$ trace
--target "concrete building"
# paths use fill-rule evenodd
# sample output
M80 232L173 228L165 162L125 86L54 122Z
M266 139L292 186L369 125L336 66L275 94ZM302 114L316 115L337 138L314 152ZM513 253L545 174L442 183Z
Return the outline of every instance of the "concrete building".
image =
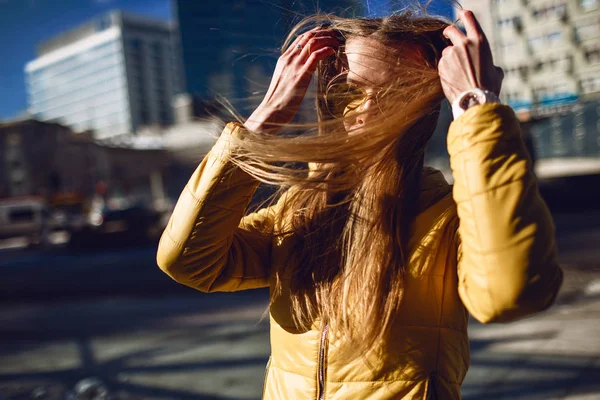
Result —
M503 90L502 98L524 117L546 115L561 111L561 107L600 98L600 0L461 0L463 7L473 10L478 17L492 45L496 63L503 67L506 74Z
M0 123L0 198L8 197L45 194L60 187L65 187L69 190L82 190L78 185L88 179L90 170L85 153L67 145L72 133L69 128L55 123L44 123L34 120L24 119Z
M108 188L124 192L142 193L148 198L157 199L163 196L161 179L168 167L168 153L159 146L140 146L133 143L111 143L107 140L102 142L92 138L91 132L75 133L67 127L57 123L44 122L33 119L19 119L0 123L0 198L27 196L51 196L58 193L75 193L85 196L93 195L97 182L104 182Z
M502 67L506 74L500 99L512 107L523 122L523 131L532 138L537 162L535 167L539 177L546 178L600 173L600 137L600 0L460 0L464 8L474 10L491 44L496 64Z
M76 131L95 130L97 139L135 132L146 126L168 126L174 122L174 113L171 101L180 88L180 65L173 47L173 29L171 23L115 12L111 12L41 44L38 50L38 57L25 66L30 112L35 118L46 121L55 121L68 125Z

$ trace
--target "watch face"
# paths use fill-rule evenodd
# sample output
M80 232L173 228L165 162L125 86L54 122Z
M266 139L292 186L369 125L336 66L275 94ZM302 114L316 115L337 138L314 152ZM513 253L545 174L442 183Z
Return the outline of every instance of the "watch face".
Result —
M461 109L465 110L469 108L471 104L472 98L473 100L473 95L472 93L468 93L462 98L459 104Z
M483 102L478 93L474 92L470 92L463 97L459 103L461 108L465 110L475 105L481 104L485 102L485 100L483 100Z

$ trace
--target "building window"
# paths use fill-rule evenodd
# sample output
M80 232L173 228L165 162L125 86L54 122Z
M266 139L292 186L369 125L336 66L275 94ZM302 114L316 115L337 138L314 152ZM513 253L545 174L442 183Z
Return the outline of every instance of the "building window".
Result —
M589 78L584 78L580 80L580 84L581 90L583 94L587 94L596 92L600 91L600 77L587 77Z
M600 1L598 0L579 0L580 6L580 8L584 11L588 11L597 9L599 6Z
M547 36L548 40L551 45L554 45L561 41L562 41L563 35L561 31L556 31L549 33Z
M517 42L514 40L507 40L500 44L500 49L505 57L510 57L515 54L515 53L517 49Z
M567 12L567 6L565 3L561 3L563 4L555 5L552 10L552 11L556 17L562 18L566 16Z
M499 28L509 28L513 26L513 18L505 18L497 21L497 24Z
M531 37L528 38L528 44L531 52L537 51L543 47L549 45L554 46L560 44L563 40L564 35L562 31L554 31L547 34Z
M588 24L579 25L575 27L576 33L577 38L581 40L596 38L600 35L600 23L596 22L586 23Z
M136 38L129 40L128 45L129 43L129 47L133 50L140 50L142 46L142 43L140 39Z
M571 85L569 83L565 82L560 82L558 83L553 85L552 89L553 93L560 94L562 94L572 92L571 88L570 90Z
M534 69L537 71L545 70L546 71L557 71L570 72L573 64L573 58L570 54L560 58L548 58L542 61L538 60L534 65Z
M536 51L544 45L544 37L542 36L537 36L533 37L529 37L528 39L528 43L531 50L535 52Z
M535 19L565 18L567 14L567 7L566 3L562 2L560 3L544 7L534 8L532 14Z
M527 78L527 77L529 73L529 67L525 65L520 65L522 66L515 66L504 70L507 77L519 77L523 79Z
M497 23L498 27L502 29L506 29L510 28L520 32L522 28L521 18L517 16L517 17L504 18L497 21Z
M153 42L151 46L151 48L153 52L156 57L162 57L162 46L160 42Z
M548 94L548 88L545 86L538 86L534 87L534 93L535 95L538 99Z
M595 47L597 48L586 48L584 51L584 56L586 60L587 61L591 63L596 63L600 62L600 47Z

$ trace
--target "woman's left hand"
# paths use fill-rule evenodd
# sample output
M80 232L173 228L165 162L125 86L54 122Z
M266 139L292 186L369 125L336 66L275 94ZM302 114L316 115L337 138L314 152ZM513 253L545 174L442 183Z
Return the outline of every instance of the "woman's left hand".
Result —
M463 92L477 88L487 90L499 95L504 75L502 69L494 65L492 53L489 43L474 14L468 10L462 10L459 14L459 19L465 23L466 35L453 25L448 26L444 31L444 35L452 42L452 46L445 47L438 65L438 70L441 80L442 87L447 98L451 103Z

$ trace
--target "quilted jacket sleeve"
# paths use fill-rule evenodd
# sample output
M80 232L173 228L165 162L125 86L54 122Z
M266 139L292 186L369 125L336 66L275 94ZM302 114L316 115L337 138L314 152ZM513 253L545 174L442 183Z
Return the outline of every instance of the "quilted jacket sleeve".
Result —
M470 109L452 124L448 136L448 147L454 179L453 195L456 203L459 220L458 237L458 261L459 293L466 308L480 322L504 322L514 320L547 308L552 304L562 283L562 271L557 263L553 220L539 192L521 136L520 126L511 108L499 104L484 104Z
M266 208L244 217L246 209L258 185L257 181L227 160L227 152L232 151L229 139L231 135L240 135L244 131L239 125L231 123L225 129L218 141L198 167L182 192L160 241L157 253L157 263L164 272L178 282L204 292L219 291L234 291L268 286L272 238L268 234L273 228L274 207Z

